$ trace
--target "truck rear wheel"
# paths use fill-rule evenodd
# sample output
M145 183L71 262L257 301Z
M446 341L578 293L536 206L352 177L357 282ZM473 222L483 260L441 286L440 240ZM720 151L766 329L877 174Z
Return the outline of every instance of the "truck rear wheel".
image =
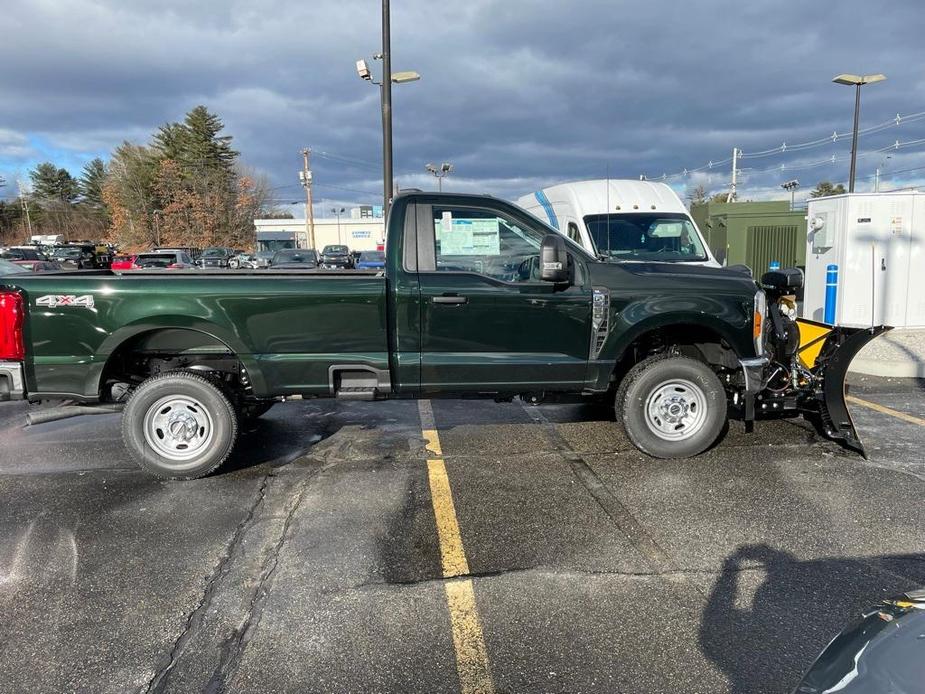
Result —
M617 393L615 405L618 420L622 422L630 441L642 451L656 458L684 458L698 455L715 443L725 425L727 414L727 403L725 391L718 377L706 364L691 358L672 355L659 355L645 360L633 367L625 377Z
M207 475L219 467L231 453L237 437L238 423L235 408L222 391L205 378L196 374L185 372L173 372L154 376L146 380L134 391L123 412L122 431L125 446L142 469L160 478L190 480Z

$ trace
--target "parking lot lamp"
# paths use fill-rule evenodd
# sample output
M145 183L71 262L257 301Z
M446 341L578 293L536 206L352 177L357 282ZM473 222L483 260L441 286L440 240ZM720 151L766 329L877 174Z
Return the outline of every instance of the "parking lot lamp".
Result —
M340 209L336 208L331 208L331 213L336 216L337 221L338 241L339 245L343 243L341 235L341 228L340 219L341 215L345 213L345 208L341 207Z
M448 162L444 162L438 167L432 163L425 164L425 169L436 177L438 182L438 191L442 193L442 180L453 171L453 165Z
M833 79L833 82L844 85L852 85L856 87L853 130L848 192L853 193L855 189L855 184L857 149L859 125L860 101L860 94L861 86L874 83L885 80L886 76L880 73L868 75L856 75L847 73L838 75Z
M383 204L384 214L387 215L393 193L392 106L391 87L392 83L400 84L419 80L420 76L417 72L409 71L393 73L391 69L390 25L390 7L389 0L382 0L382 51L373 58L382 61L383 66L382 79L378 82L373 77L372 72L366 60L359 60L356 64L357 72L361 78L379 86L381 106L383 138Z

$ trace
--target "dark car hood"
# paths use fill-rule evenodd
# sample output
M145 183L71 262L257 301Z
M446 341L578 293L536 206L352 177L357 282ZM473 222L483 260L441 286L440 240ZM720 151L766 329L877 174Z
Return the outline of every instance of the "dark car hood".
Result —
M754 295L758 288L753 278L743 271L732 269L680 263L644 262L595 262L590 264L592 279L595 284L612 287L621 287L627 284L627 275L633 276L636 282L643 284L651 283L655 286L669 286L681 289L691 289L702 292L712 291L735 292L741 291L743 295Z

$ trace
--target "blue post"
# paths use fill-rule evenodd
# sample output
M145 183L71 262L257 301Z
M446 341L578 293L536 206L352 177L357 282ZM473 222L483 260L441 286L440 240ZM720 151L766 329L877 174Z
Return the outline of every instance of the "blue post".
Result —
M831 325L835 325L838 277L838 266L834 264L828 264L826 274L826 282L824 312L824 322Z
M775 260L771 260L769 264L769 271L775 271L780 270L781 265L779 261Z

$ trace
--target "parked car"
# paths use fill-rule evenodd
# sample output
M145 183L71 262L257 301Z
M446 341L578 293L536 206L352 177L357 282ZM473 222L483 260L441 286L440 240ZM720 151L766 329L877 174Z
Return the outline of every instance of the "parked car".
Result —
M273 269L310 269L318 267L318 258L314 249L285 249L277 252L272 259L270 267Z
M195 263L201 255L201 250L197 247L185 247L169 246L167 247L161 246L150 249L154 252L182 252L187 254Z
M112 270L164 269L191 269L196 267L193 261L184 251L158 251L149 253L144 253L127 256L119 256L114 260Z
M822 694L836 691L845 694L921 694L925 689L925 590L915 590L895 598L886 600L866 611L831 641L818 657L795 690L793 694Z
M257 260L257 255L246 253L238 256L238 269L258 269Z
M1 258L12 261L25 260L47 260L45 254L35 247L27 246L19 246L15 247L10 247L4 250L0 254Z
M7 275L24 273L28 273L30 271L20 266L14 262L0 258L0 275Z
M269 267L273 258L276 254L276 251L266 250L256 252L255 257L255 267L258 269L264 269Z
M122 270L133 269L133 262L136 255L117 255L112 258L111 269L114 270Z
M360 253L359 258L356 263L356 269L381 269L385 267L385 253L381 251L365 251Z
M234 250L226 247L211 247L204 250L197 264L203 268L229 268L229 262L236 252Z
M520 206L546 222L589 252L608 261L668 262L719 267L687 209L674 191L664 183L638 180L600 179L558 184L522 197L516 201Z
M112 259L109 247L103 244L81 243L54 247L52 260L59 263L65 268L88 269L105 269L110 268Z
M229 260L229 268L233 269L246 268L246 264L249 260L250 254L245 251L235 250Z
M350 253L349 248L345 245L326 245L321 252L320 267L328 269L352 269L354 266L353 258Z
M45 260L14 260L13 263L31 272L51 272L60 271L63 269L59 263Z

